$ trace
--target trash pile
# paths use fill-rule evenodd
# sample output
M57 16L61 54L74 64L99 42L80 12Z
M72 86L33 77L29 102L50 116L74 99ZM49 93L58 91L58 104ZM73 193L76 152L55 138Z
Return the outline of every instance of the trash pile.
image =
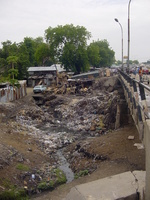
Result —
M78 96L74 96L69 99L64 96L65 97L55 96L53 95L45 98L45 103L43 107L43 109L47 111L48 115L52 117L51 122L57 126L60 126L65 127L69 130L73 131L74 132L80 132L89 134L92 136L103 134L105 132L110 129L114 129L115 127L115 123L117 107L117 102L118 96L114 93L116 92L107 93L109 92L100 92L93 96L92 94L84 97L83 96L79 98ZM69 103L69 102L71 98L73 103Z
M106 130L110 129L114 129L115 118L116 114L117 98L113 93L108 94L100 93L96 95L98 96L92 97L84 98L80 100L76 103L70 107L66 108L62 111L61 108L56 108L55 111L60 112L60 109L61 110L63 123L65 120L65 123L68 128L68 129L72 129L76 131L81 131L86 132L92 134L103 134Z
M56 187L61 184L66 183L66 178L62 170L53 166L49 163L46 163L39 168L32 169L32 171L25 172L19 173L21 174L17 177L21 180L22 183L23 181L24 188L26 191L28 195L30 195L42 192L43 191L49 190L53 190Z

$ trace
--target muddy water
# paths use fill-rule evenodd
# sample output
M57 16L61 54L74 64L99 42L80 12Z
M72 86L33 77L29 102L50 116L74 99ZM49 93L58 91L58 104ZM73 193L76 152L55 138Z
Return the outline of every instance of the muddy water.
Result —
M59 162L60 164L59 169L61 169L65 174L67 179L67 183L71 182L74 178L74 174L70 167L69 168L69 164L63 155L61 150L59 150L57 151L57 155L59 158Z

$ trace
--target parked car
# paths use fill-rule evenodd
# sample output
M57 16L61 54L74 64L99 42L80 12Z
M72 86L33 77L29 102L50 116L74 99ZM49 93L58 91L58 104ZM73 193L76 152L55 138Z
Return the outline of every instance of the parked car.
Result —
M38 85L34 87L33 90L34 93L41 93L45 92L46 88L47 90L46 86L42 85Z

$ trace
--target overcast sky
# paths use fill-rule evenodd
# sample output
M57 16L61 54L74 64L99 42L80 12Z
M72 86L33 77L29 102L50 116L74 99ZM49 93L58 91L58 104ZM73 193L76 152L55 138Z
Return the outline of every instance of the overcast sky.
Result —
M0 43L9 40L18 43L23 41L24 37L30 37L35 38L39 36L44 37L44 33L46 29L50 26L54 28L59 25L73 24L75 26L84 26L92 35L90 42L94 40L101 40L105 39L109 42L110 46L115 52L115 57L117 60L121 60L121 29L118 23L113 18L117 18L122 25L123 29L124 51L124 56L127 56L128 42L128 6L129 0L0 0ZM132 0L130 6L130 60L137 60L140 62L146 61L150 59L150 0Z

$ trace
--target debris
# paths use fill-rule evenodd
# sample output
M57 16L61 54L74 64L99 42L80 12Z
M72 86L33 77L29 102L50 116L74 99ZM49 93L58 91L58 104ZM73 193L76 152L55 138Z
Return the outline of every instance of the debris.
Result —
M32 179L35 179L35 174L32 174L31 178L32 176Z
M129 141L130 140L133 140L134 138L134 136L128 136Z
M141 143L136 143L133 145L137 147L137 149L144 149L144 145Z
M30 148L28 148L28 151L32 151L32 149Z

